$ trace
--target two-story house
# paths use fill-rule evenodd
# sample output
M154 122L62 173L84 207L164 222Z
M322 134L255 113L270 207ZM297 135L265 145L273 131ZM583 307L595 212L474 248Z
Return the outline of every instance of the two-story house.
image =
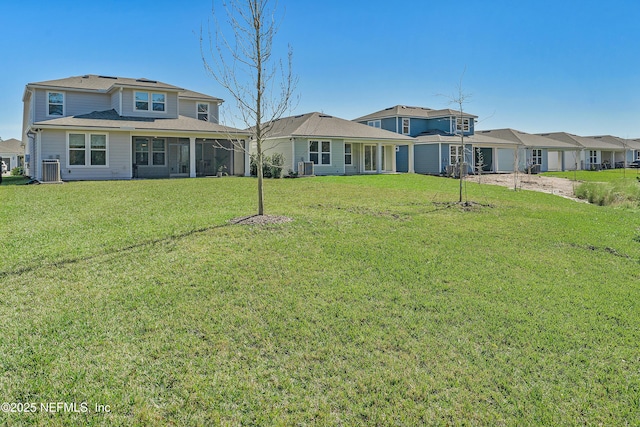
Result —
M249 159L248 150L241 149L250 136L247 132L220 125L218 117L221 99L153 80L91 75L80 76L27 84L24 92L23 133L26 175L40 181L188 177L215 175L221 171L231 175L247 175L249 171ZM51 174L57 168L58 174Z
M461 134L466 137L471 137L474 133L475 120L478 116L450 109L442 109L438 110L422 107L398 105L354 119L356 122L387 130L415 138L414 144L403 145L396 148L396 167L399 172L411 172L409 165L414 164L416 173L440 174L450 162L459 161L462 157L461 145L454 139ZM467 147L464 157L466 163L473 164L473 156L471 147ZM441 158L447 163L441 165Z

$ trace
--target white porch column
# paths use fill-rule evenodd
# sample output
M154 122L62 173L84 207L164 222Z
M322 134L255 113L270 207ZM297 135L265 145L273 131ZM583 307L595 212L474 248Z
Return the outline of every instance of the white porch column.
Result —
M251 141L247 140L243 140L244 148L244 176L246 177L250 176L250 157Z
M190 137L189 155L190 161L190 170L189 175L191 178L196 177L196 138L194 137Z
M392 155L392 172L397 172L397 168L396 159L397 155L396 148L399 146L394 146L396 145L392 146L391 145Z
M376 154L377 158L376 165L377 166L376 171L379 175L381 173L382 169L382 164L381 166L382 158L382 147L381 143L377 143L377 147Z
M414 153L415 145L412 143L408 145L408 173L415 173L414 160ZM438 161L439 165L440 161Z

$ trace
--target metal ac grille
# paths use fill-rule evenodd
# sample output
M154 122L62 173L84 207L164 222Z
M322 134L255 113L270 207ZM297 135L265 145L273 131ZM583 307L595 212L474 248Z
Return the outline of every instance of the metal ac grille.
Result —
M47 159L42 161L42 182L61 182L60 173L60 165L59 160L55 159Z

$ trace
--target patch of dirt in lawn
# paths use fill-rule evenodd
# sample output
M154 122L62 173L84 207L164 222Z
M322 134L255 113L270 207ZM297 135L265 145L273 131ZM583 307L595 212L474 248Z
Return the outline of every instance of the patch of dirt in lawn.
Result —
M580 182L572 181L568 179L555 177L551 177L539 175L517 174L517 178L514 174L487 174L485 175L471 175L466 177L467 181L479 183L504 186L513 189L515 180L517 179L516 184L517 188L527 190L542 192L556 195L576 201L581 202L587 202L574 196L574 186L580 185Z
M267 215L251 215L253 216L248 216L231 219L229 222L232 224L247 225L255 225L276 224L280 224L290 222L294 219L285 216Z

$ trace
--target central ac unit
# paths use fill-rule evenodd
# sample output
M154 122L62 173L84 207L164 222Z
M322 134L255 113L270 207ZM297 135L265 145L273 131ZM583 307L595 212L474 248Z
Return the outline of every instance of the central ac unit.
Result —
M61 182L60 171L60 163L58 159L44 159L42 162L42 178L41 182L50 183L57 183Z
M312 162L304 162L300 161L302 162L298 162L298 175L301 176L310 176L314 175L314 163Z

